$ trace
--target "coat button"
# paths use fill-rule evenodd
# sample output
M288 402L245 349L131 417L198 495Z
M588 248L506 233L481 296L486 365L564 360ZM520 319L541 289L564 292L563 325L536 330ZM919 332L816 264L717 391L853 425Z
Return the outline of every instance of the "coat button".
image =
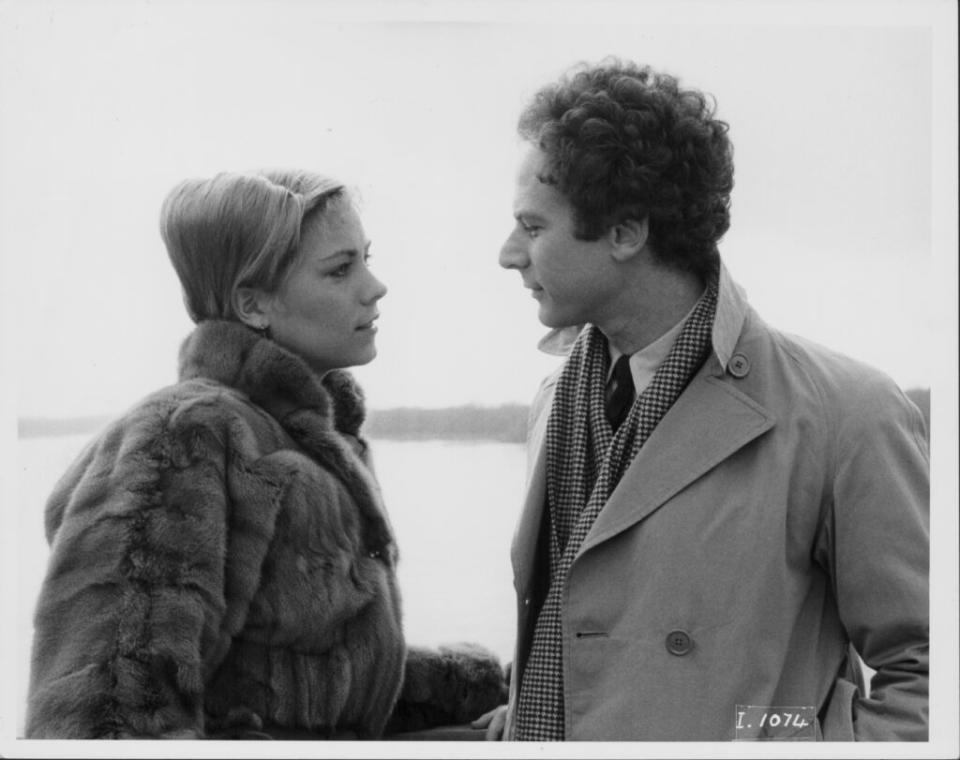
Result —
M672 654L678 656L683 656L689 653L693 647L693 642L688 634L682 630L674 630L669 633L666 638L666 648Z
M748 359L743 353L737 353L732 356L728 365L729 372L736 378L743 378L750 372L750 364Z

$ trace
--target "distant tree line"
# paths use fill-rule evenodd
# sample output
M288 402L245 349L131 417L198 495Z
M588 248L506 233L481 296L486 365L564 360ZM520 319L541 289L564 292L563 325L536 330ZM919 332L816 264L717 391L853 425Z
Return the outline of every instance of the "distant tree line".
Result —
M364 433L371 438L403 440L484 440L521 443L526 439L529 406L520 404L487 407L473 405L435 409L413 408L398 408L369 411ZM104 426L110 418L100 416L66 419L23 418L19 422L19 437L48 436L93 433ZM905 391L907 395L920 410L926 422L928 437L930 422L930 389L915 388Z
M35 417L19 418L18 423L18 437L22 438L90 434L97 432L107 424L111 418L105 415L64 418L43 418Z
M526 441L528 406L520 404L508 404L494 407L464 406L437 409L403 408L370 411L364 430L367 437L384 439L423 440L427 439L466 440L474 439L521 443Z
M364 432L370 438L409 440L441 439L446 440L464 440L475 439L523 443L526 439L529 406L520 404L511 404L494 407L464 406L438 409L400 408L370 411ZM920 410L926 422L928 437L930 421L930 390L916 388L905 391L907 395Z

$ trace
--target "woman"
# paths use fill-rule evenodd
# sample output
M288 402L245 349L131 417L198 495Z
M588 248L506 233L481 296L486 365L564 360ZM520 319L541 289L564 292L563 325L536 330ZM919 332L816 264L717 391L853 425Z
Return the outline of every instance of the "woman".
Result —
M406 658L395 569L397 550L359 431L365 414L361 392L345 369L374 359L378 304L387 289L368 268L368 247L361 222L341 182L308 173L268 172L256 175L221 174L210 180L188 180L171 191L161 210L161 232L196 327L180 349L179 382L148 397L99 436L62 477L47 504L46 527L52 552L37 611L26 733L29 738L191 738L233 736L380 736L397 704ZM417 653L406 664L420 675L407 683L411 699L397 713L420 715L420 729L429 710L416 701L425 694L452 705L428 674L456 681L464 698L443 719L466 720L496 703L504 688L496 663L482 652Z

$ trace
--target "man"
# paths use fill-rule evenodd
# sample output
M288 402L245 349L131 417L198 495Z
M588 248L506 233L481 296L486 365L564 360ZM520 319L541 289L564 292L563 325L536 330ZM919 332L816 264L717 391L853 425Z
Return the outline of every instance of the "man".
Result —
M559 371L543 383L531 410L529 488L512 549L518 604L518 636L509 707L487 717L488 737L524 740L685 740L792 739L926 740L927 732L928 644L928 453L922 417L891 380L880 372L764 324L720 261L717 244L729 225L729 197L733 182L732 147L707 98L648 68L610 61L580 70L538 93L520 119L520 133L530 144L518 174L514 211L517 224L500 252L500 265L517 271L539 305L539 319L553 330L540 346L569 356ZM870 689L864 683L859 658L875 671Z

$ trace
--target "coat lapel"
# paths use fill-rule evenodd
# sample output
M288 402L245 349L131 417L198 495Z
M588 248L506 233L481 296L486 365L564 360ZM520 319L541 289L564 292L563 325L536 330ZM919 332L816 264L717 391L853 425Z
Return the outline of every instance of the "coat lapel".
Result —
M750 312L743 293L731 280L725 268L721 268L719 298L712 339L714 353L666 415L631 464L592 527L580 550L580 554L643 519L688 485L773 426L776 419L768 411L724 380L727 364L740 338ZM528 477L524 507L515 533L511 551L516 588L522 596L529 592L539 530L545 505L546 458L545 433L558 371L546 384L538 398L539 408L528 446ZM540 348L555 355L568 351L582 327L551 332L541 343Z
M773 426L775 419L771 413L715 374L722 373L715 358L708 364L715 372L701 371L664 417L629 467L596 520L579 551L578 556L648 516L684 488Z
M516 590L522 595L526 595L530 585L538 536L546 500L546 428L553 397L552 386L546 393L544 402L531 430L527 448L528 469L525 499L523 507L513 540L511 552Z

